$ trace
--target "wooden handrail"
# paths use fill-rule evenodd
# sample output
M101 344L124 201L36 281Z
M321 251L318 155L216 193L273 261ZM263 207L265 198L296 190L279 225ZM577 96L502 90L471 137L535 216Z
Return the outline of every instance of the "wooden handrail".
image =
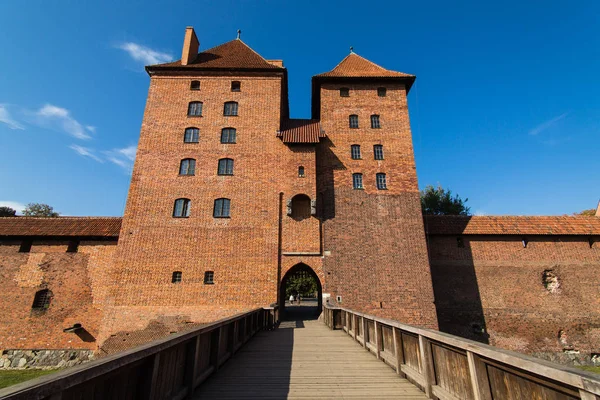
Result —
M542 398L600 400L600 378L594 374L477 342L434 330L407 325L400 322L330 305L324 303L323 322L332 329L341 329L380 359L395 369L397 373L419 386L429 398L444 400L468 399L483 400L514 398Z
M182 399L191 396L195 388L213 373L259 330L273 328L278 322L278 306L257 309L217 321L188 332L175 334L132 349L0 390L0 400L41 399L55 399L76 397L87 398Z

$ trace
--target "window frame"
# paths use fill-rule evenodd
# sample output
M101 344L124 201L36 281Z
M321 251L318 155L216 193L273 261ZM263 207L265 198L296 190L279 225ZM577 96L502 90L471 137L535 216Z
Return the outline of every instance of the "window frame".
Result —
M359 127L359 119L357 114L353 114L349 115L349 128L352 129L358 129Z
M339 89L339 93L340 97L350 97L350 89L346 87L342 87Z
M203 283L207 285L214 285L214 275L215 275L214 271L206 271L205 270Z
M378 87L377 89L377 93L378 97L386 97L387 95L387 88L385 87Z
M221 143L224 144L236 144L237 140L237 132L236 128L230 127L225 127L227 128L222 128L221 133ZM224 140L225 133L227 130L227 137L228 141L224 141L223 138ZM231 137L233 137L233 141L231 141Z
M232 81L231 84L231 92L241 92L241 81Z
M361 146L357 144L352 144L351 147L351 158L354 160L358 160L362 159L361 148Z
M196 160L193 158L185 158L180 161L179 176L195 176L195 170ZM183 165L184 167L184 162L187 162L187 166L186 173L182 173ZM191 169L191 174L190 172Z
M235 101L229 101L224 103L223 115L226 116L238 116L239 107L239 103Z
M374 160L384 160L384 156L383 145L380 144L376 144L373 146ZM378 158L378 153L381 156L379 157Z
M378 190L386 190L388 189L387 184L387 177L386 173L377 173L376 176L376 186Z
M182 271L174 271L173 270L172 275L171 283L176 284L178 284L182 282Z
M222 158L218 160L218 166L217 175L222 176L233 176L234 174L234 159L230 158ZM222 169L222 165L224 165L223 170Z
M353 173L352 175L352 179L353 189L358 190L362 190L364 189L363 178L363 174L361 173Z
M376 114L372 114L370 117L371 123L371 128L374 129L380 129L381 127L380 119L380 115Z
M173 212L172 216L174 217L172 218L189 218L191 210L191 200L188 198L177 198L174 203ZM177 215L178 203L180 201L182 201L181 211L181 215Z
M214 200L213 214L213 218L231 218L231 200L228 198L219 198ZM227 211L227 214L225 215L224 211Z
M190 90L199 91L201 88L201 84L199 80L192 80L190 83ZM196 85L197 83L197 87L195 87Z
M184 131L184 143L199 143L200 136L199 129L200 128L194 127L186 127ZM190 133L190 141L187 140L188 134L188 130ZM195 141L192 139L196 139Z
M44 311L48 310L52 302L54 296L51 290L46 288L36 291L32 305L31 309L35 311Z
M203 109L203 102L199 101L192 101L188 103L188 111L187 116L190 117L202 117ZM198 111L198 107L199 109L199 113L195 113ZM199 108L197 105L199 104ZM194 113L191 112L193 111Z

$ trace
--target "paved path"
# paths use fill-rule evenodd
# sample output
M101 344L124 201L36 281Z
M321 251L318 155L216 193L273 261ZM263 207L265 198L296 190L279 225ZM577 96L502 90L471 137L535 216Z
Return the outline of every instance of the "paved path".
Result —
M331 331L321 322L310 318L310 309L306 307L298 308L295 312L289 307L288 318L297 319L282 322L279 328L273 331L259 332L231 359L214 375L202 384L195 394L194 399L397 399L426 400L425 394L406 380L401 378L389 367L369 353L341 331Z

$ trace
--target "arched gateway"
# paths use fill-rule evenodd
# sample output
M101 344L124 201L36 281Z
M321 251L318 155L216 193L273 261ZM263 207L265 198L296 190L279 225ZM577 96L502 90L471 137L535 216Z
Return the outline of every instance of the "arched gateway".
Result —
M280 283L279 298L280 315L284 318L289 317L293 318L293 314L299 313L306 317L308 315L316 317L321 313L322 307L322 285L318 276L311 267L303 263L299 263L294 266L285 274ZM286 302L291 293L300 295L313 294L313 290L310 287L311 282L314 282L316 295L316 299L307 296L300 304L292 305ZM303 292L305 293L298 293L298 291Z

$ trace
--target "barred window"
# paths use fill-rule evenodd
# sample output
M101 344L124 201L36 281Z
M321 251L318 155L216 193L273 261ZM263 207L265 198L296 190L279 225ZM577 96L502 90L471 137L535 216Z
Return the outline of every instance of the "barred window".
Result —
M383 190L387 189L386 174L384 173L377 173L376 176L377 189L382 190Z
M377 93L379 97L385 97L387 92L386 88L384 87L380 87L377 89Z
M384 158L383 149L383 145L374 145L374 159L377 160L383 160Z
M190 127L185 129L184 138L184 143L198 143L199 141L199 129L194 127Z
M340 88L340 96L343 97L349 97L349 88Z
M232 81L231 84L231 91L234 92L240 92L241 90L241 82L239 81Z
M380 128L380 122L379 115L371 115L371 128L376 128L374 129Z
M226 218L230 217L230 199L224 198L220 198L215 200L214 204L214 208L213 217L218 218Z
M180 283L182 280L182 272L180 271L174 271L172 274L172 283Z
M305 177L305 168L303 166L299 166L298 171L298 176L302 178Z
M361 159L361 154L360 145L351 145L351 158L354 159Z
M194 159L189 158L181 160L180 166L179 175L195 175L195 166L196 160Z
M194 80L195 81L191 81L190 88L192 90L200 90L200 81Z
M234 128L223 128L221 134L221 143L236 143L236 129Z
M351 176L353 176L353 188L356 189L363 189L363 175L360 173L355 173Z
M190 199L184 198L180 198L175 201L173 215L173 217L181 218L185 218L189 217L190 213L191 203Z
M359 127L358 120L358 115L350 115L349 118L349 127L352 128L357 128Z
M34 300L32 305L32 309L37 310L45 310L49 308L53 294L49 289L44 289L35 293Z
M237 116L238 114L238 103L236 102L226 102L224 105L224 116Z
M201 102L190 102L188 106L188 116L202 116L202 109L203 103Z
M204 278L204 284L214 284L214 272L212 271L205 271Z
M234 159L225 158L224 159L220 159L218 162L218 175L233 175L233 171Z

